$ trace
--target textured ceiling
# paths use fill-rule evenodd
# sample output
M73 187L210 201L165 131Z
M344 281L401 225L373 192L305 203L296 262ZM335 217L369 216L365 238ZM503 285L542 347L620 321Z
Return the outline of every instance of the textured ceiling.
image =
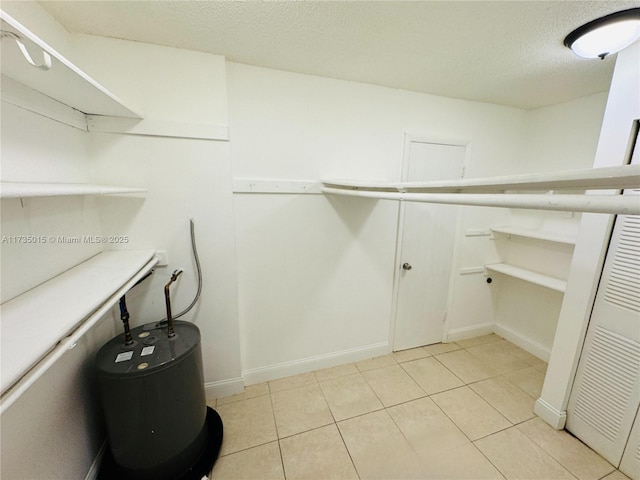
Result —
M450 97L487 102L529 109L550 105L607 90L615 59L587 60L576 57L562 43L565 36L576 27L605 14L637 6L639 1L609 1L302 1L265 2L239 1L41 1L41 5L70 31L125 39L207 52L226 56L229 61L289 71L374 84Z

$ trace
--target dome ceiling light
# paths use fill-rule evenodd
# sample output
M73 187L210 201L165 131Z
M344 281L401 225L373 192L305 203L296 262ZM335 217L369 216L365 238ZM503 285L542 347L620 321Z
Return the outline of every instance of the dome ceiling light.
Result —
M602 59L611 54L619 52L640 38L640 8L634 8L607 15L592 21L572 31L564 40L564 45L571 49L576 55L585 58L598 58Z

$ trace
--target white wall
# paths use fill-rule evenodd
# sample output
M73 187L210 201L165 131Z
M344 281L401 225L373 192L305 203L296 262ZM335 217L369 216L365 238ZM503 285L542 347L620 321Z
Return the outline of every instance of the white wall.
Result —
M194 139L83 132L3 103L2 120L2 179L17 181L89 182L149 187L148 196L80 197L33 199L2 199L2 233L89 234L110 232L128 236L131 240L122 248L156 248L168 251L169 267L156 269L156 276L127 295L134 325L164 316L162 288L173 268L182 267L186 271L172 291L176 311L187 305L195 292L195 268L190 254L189 217L196 218L196 233L204 274L203 293L199 305L186 318L201 328L205 376L210 395L221 395L241 389L230 163L228 142ZM130 100L145 113L146 130L176 125L199 131L227 126L225 59L216 56L114 40L69 35L35 3L2 3L4 7L123 99ZM2 415L1 475L3 479L85 478L105 438L92 376L92 359L98 349L122 327L111 312ZM2 245L3 301L98 252L73 245L25 249Z
M227 63L234 178L313 180L324 178L399 179L404 133L470 140L467 176L487 176L590 167L606 97L605 93L530 112L327 79ZM237 240L242 360L244 379L250 383L389 351L390 316L397 209L392 202L319 197L311 195L241 194L234 194ZM490 287L482 274L465 274L470 270L505 259L504 244L476 233L497 225L514 225L576 233L579 215L469 207L461 208L452 276L452 297L444 337L450 341L494 330L495 322L540 346L548 356L563 295L537 287L527 309L517 308L531 286L517 281L495 281ZM567 277L572 249L546 244L544 254L554 274ZM510 254L530 259L532 246L525 245Z
M87 147L86 133L2 101L2 166L1 175L3 181L66 182L87 182L89 177L89 166L86 161ZM78 197L62 198L51 198L3 199L1 204L2 210L2 235L8 236L33 235L97 235L100 228L95 199ZM1 270L2 280L2 303L85 260L99 252L99 245L83 244L31 244L3 242L1 246L2 256Z
M388 351L391 300L398 205L385 201L359 200L307 195L235 194L235 208L243 375L249 383ZM492 175L510 170L523 142L525 112L517 109L443 98L392 89L227 63L233 172L235 178L294 179L349 178L399 180L405 131L417 134L470 140L470 160L467 176ZM450 317L450 328L457 329L490 320L492 311L474 315L480 308L455 295L456 311ZM467 210L460 228L487 228L498 210L494 209ZM478 296L485 307L491 308L490 294L481 275L475 275L463 293ZM458 255L474 266L483 264L470 243Z
M522 161L515 165L515 173L528 173L591 168L595 154L606 101L606 92L568 102L528 112L526 121L527 135L522 150ZM496 327L498 332L548 360L554 340L558 318L563 299L563 294L519 280L494 275L496 294L494 298ZM573 251L573 246L515 237L509 239L501 238L493 241L501 260L530 270L567 280ZM567 212L553 212L510 209L508 225L535 230L577 235L582 214Z
M110 313L84 336L74 349L70 351L1 416L1 449L0 476L8 479L83 478L102 444L104 435L98 411L95 407L97 400L90 377L92 373L92 360L97 348L115 334L114 318ZM85 182L89 180L89 165L86 161L87 150L86 133L14 106L2 101L2 181ZM96 200L89 197L2 199L1 232L2 236L21 235L93 235L101 233ZM98 252L94 245L52 243L42 244L3 243L1 244L2 294L4 301L66 270ZM63 298L64 303L74 298Z
M92 181L150 188L148 196L60 201L63 209L79 213L67 221L77 229L93 228L98 211L103 232L130 236L129 248L159 248L167 250L170 264L128 296L135 325L163 316L162 288L172 268L183 267L186 272L173 290L176 309L189 302L196 286L188 236L188 217L196 218L199 250L205 272L202 302L189 318L202 328L205 375L212 392L230 392L242 386L241 374L250 383L388 351L397 207L392 202L324 197L319 195L231 195L231 177L311 179L349 177L393 180L399 178L404 132L469 140L470 158L466 176L485 176L531 171L521 163L530 130L552 133L555 115L579 113L581 107L533 112L227 63L218 56L82 35L70 36L34 3L2 2L13 11L51 34L48 40L120 96L145 112L147 125L186 123L214 128L227 123L227 83L232 142L101 133L83 134L28 116L12 125L3 121L3 174L12 173L10 180L31 180L34 171L50 172L59 181ZM2 478L81 478L93 460L103 437L89 378L90 360L98 347L112 336L118 322L110 315L2 417ZM471 231L484 229L505 219L505 209L464 208L458 230L449 334L467 335L492 325L497 296L480 275L459 275L460 268L477 267L498 253L486 237L465 236ZM57 228L51 221L56 203L27 202L26 207L14 200L3 204L3 220L17 218L11 229L27 224ZM53 155L38 156L29 172L16 162L32 151L43 150L66 141ZM7 267L13 275L20 262L13 250ZM47 253L72 264L76 253ZM595 114L597 101L585 100L585 110ZM20 117L22 112L3 113L3 120Z
M132 325L159 320L165 316L163 289L173 269L184 268L184 273L172 290L173 310L177 313L190 303L196 290L196 269L192 258L188 218L193 217L196 222L196 238L203 271L203 292L198 306L182 319L193 321L201 330L205 380L212 395L231 393L224 388L231 382L234 390L241 389L237 309L236 276L231 188L231 170L228 141L115 134L91 132L90 139L91 174L94 181L107 184L123 184L148 188L149 192L142 198L105 198L100 200L101 221L105 234L126 235L132 240L121 248L153 248L167 251L169 260L168 268L158 268L152 279L136 289L128 302L132 316ZM225 61L223 57L145 44L85 35L76 35L76 56L88 72L107 85L121 97L133 99L146 116L141 123L152 129L159 123L171 126L190 124L212 128L227 125ZM98 60L93 53L97 51L104 52Z

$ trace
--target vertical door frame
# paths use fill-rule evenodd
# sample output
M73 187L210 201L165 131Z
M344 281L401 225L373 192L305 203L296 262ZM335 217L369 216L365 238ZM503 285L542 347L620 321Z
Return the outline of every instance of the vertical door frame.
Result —
M471 141L465 138L440 136L405 132L401 166L399 174L401 182L407 181L409 163L410 147L411 143L425 143L465 147L465 153L462 170L462 178L464 178L470 161ZM400 274L405 211L405 203L399 200L396 230L396 239L392 293L392 297L389 327L389 343L391 351L395 351L395 332L397 321L399 288L400 284ZM447 305L448 308L452 300L452 289L454 277L453 268L449 279ZM442 340L446 340L446 332L448 331L449 319L446 314L442 332ZM461 228L461 215L458 215L455 229L457 238ZM454 241L453 259L457 258L459 242Z

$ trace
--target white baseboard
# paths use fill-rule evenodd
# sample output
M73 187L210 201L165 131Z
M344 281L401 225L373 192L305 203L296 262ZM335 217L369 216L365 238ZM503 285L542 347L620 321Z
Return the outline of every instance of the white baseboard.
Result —
M446 342L454 342L460 340L471 338L478 336L494 333L494 326L495 324L491 322L481 324L472 326L449 330L446 336Z
M494 332L505 339L544 361L549 362L551 352L551 348L545 346L536 341L529 338L505 326L496 324L494 327Z
M551 426L557 430L565 428L567 412L558 410L541 398L536 401L534 408L534 413Z
M205 393L207 398L220 398L242 392L244 390L245 382L241 377L234 378L220 381L205 383Z
M105 439L94 460L90 468L85 477L85 480L95 480L97 479L103 457L107 447L107 440Z
M349 363L387 354L391 352L389 342L379 343L318 356L310 357L298 360L247 370L242 373L246 385L250 385L289 376Z

